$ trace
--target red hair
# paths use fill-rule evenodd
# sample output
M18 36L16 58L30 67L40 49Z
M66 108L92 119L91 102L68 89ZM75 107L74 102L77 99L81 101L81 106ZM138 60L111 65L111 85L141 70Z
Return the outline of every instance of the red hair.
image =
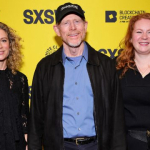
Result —
M137 21L142 19L146 19L150 20L150 13L142 13L144 14L140 14L132 17L131 18L129 22L126 34L124 38L120 43L119 46L123 49L119 56L118 55L117 62L117 67L116 65L117 70L123 69L122 72L121 76L119 77L122 77L126 72L129 68L134 69L135 65L134 59L135 57L134 48L132 43L131 42L132 37L132 33L134 29L134 26Z

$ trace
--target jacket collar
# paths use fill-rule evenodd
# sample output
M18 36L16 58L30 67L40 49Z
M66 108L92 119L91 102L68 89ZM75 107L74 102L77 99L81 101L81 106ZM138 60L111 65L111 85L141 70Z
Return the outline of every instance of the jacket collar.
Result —
M100 62L98 58L98 52L93 48L86 42L86 43L88 47L88 63L94 65L99 66L100 64Z
M98 66L100 63L99 59L98 58L98 54L96 50L94 49L86 42L88 49L88 63L94 65ZM63 50L63 46L61 46L56 52L51 55L54 55L52 63L52 65L55 65L61 62L62 63L63 63L62 54Z

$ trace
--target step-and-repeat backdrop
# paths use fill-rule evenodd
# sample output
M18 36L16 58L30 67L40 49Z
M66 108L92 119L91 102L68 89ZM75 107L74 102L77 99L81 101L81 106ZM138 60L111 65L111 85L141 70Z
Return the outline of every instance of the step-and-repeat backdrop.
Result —
M21 36L23 40L23 44L24 64L20 71L27 75L29 83L29 89L31 90L32 79L34 74L35 68L40 59L52 53L58 49L61 45L61 41L55 34L53 30L53 26L55 23L55 13L58 6L69 1L65 0L0 0L0 21L5 23L17 31L17 33ZM72 0L68 2L80 4L85 12L86 19L88 22L88 27L86 39L87 42L98 51L107 55L112 58L118 55L119 49L119 43L124 36L126 31L128 22L131 16L145 12L150 12L150 0L89 0Z

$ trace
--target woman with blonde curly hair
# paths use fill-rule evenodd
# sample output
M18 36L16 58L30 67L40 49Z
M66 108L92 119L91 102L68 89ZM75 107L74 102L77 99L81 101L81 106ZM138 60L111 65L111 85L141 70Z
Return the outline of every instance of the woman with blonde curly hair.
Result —
M126 35L124 39L121 43L121 47L123 50L117 59L117 64L116 68L117 68L120 75L121 84L124 102L125 114L126 125L127 133L127 140L128 150L146 150L150 149L150 13L145 13L134 16L130 19Z
M21 50L22 46L20 43L21 38L20 37L16 35L15 31L2 22L0 22L0 150L24 150L28 147L26 147L27 132L28 131L27 126L27 122L29 109L28 102L28 85L27 78L25 75L18 71L22 64L22 57Z

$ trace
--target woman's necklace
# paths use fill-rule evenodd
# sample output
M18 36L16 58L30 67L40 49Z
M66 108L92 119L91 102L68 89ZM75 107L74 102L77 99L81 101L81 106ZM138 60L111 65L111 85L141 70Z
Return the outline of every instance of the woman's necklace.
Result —
M138 69L142 76L143 79L150 71L147 70L150 68L149 64L148 67L144 70L143 70L138 67Z
M150 64L148 64L146 68L142 69L144 68L139 67L139 65L135 59L135 62L138 69L141 74L142 78L144 78L150 71Z

